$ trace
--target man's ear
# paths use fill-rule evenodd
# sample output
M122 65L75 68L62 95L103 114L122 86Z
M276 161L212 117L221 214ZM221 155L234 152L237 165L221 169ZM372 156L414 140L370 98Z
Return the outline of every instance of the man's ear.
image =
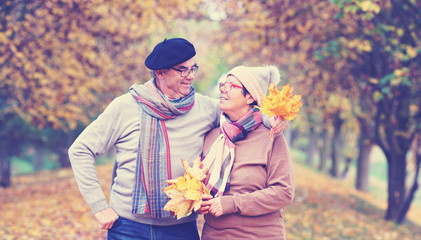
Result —
M160 76L162 76L164 74L164 70L160 69L161 70L155 70L155 75Z

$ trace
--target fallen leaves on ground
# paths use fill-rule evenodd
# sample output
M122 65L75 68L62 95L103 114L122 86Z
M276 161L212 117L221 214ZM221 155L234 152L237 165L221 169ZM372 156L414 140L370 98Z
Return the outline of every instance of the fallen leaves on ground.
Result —
M413 207L410 211L411 221L417 222L408 222L400 226L388 221L383 220L386 207L386 199L380 199L369 193L364 193L345 185L343 181L335 179L302 166L298 164L295 164L296 195L293 204L284 211L288 240L325 239L348 239L352 240L356 239L387 240L403 239L408 240L417 239L421 239L421 218L415 217L421 210L421 209Z
M295 163L296 196L293 204L284 211L287 234L288 240L325 239L377 239L381 240L408 239L421 239L421 229L420 208L413 204L409 213L410 221L415 221L418 225L408 222L400 226L383 220L386 204L386 199L379 199L368 193L361 193L343 184L339 181L313 171ZM0 188L0 240L40 239L45 240L61 239L70 240L74 239L95 240L106 239L106 231L98 229L97 224L90 209L81 196L75 183L71 169L64 169L57 171L53 171L12 178L13 186L7 189ZM108 197L109 185L111 180L112 164L98 166L97 171L104 191ZM202 215L197 222L200 230L202 227L203 219Z
M106 239L106 231L99 229L97 224L89 207L83 199L78 189L71 169L62 169L58 171L45 171L35 174L25 176L13 177L11 187L6 189L0 188L0 240L14 240L37 239L48 240L63 239L67 240L78 239L91 240ZM108 191L111 178L112 165L104 165L98 167L98 172L100 179L102 188Z

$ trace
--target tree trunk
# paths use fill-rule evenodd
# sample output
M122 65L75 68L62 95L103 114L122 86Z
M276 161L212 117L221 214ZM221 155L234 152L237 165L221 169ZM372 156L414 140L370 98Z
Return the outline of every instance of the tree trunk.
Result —
M71 166L67 151L68 151L68 148L60 147L61 148L57 151L59 163L60 167L63 168L71 167Z
M68 149L72 143L73 139L74 140L73 136L73 132L67 133L62 132L61 131L62 137L59 142L58 141L55 147L57 150L54 152L58 154L58 159L60 167L63 168L71 167L70 161L68 155Z
M386 132L386 141L390 152L385 154L388 160L389 185L388 188L388 206L385 217L386 220L392 220L398 223L399 212L404 203L406 191L406 165L407 161L406 157L414 138L410 138L411 134L410 114L409 107L411 102L409 98L411 92L409 86L399 86L399 93L398 97L392 101L392 108L395 118L389 118L393 121L386 121L387 125L385 126Z
M389 163L388 166L388 205L385 217L386 220L390 220L395 221L398 214L399 209L403 203L405 195L405 187L406 167L406 163L405 159L406 155L405 153L399 153L394 151L394 148L392 153L387 158Z
M372 142L366 134L365 134L363 130L360 134L359 142L358 143L359 153L357 163L356 189L365 192L369 192L369 184L370 154L373 147L373 143Z
M326 168L326 164L329 157L329 134L327 129L324 129L322 133L322 147L320 152L320 156L319 171L324 172Z
M293 148L295 145L295 143L298 137L299 133L299 131L295 129L292 129L288 128L286 134L289 135L289 143L288 143L290 148Z
M340 116L339 112L335 114L335 115L333 123L334 131L332 140L331 145L332 143L332 150L331 157L332 163L330 171L330 175L336 178L340 177L339 167L341 160L341 140L340 138L341 128L343 121L340 117Z
M34 171L39 171L43 169L44 167L44 149L42 147L38 146L36 146L35 149L35 153L32 165Z
M396 220L399 224L401 224L405 221L407 213L409 210L411 204L414 199L416 191L417 191L419 186L418 182L418 178L420 170L421 162L421 137L417 136L414 141L413 150L415 165L415 173L413 182L408 194L405 198L405 199L398 213Z
M345 161L345 166L343 171L341 175L341 178L345 179L349 171L350 166L352 162L352 158L346 158Z
M10 157L2 151L1 153L0 151L0 187L2 187L6 188L10 186L11 182L11 157Z
M378 103L375 124L375 135L376 142L384 151L388 164L388 193L387 208L385 216L385 220L392 221L398 223L397 219L400 211L404 203L406 191L406 165L407 161L406 156L411 146L416 129L412 130L413 126L411 120L410 110L411 98L411 90L409 86L405 85L400 85L394 89L392 98L385 98Z
M317 141L315 132L314 127L310 127L309 136L309 146L307 150L307 159L306 161L308 166L314 166L316 151L317 153Z

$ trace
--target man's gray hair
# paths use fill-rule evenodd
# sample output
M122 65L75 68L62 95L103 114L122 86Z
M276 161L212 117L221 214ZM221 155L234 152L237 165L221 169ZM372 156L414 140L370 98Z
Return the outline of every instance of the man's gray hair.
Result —
M156 75L155 71L157 70L150 70L150 74L153 79L156 79ZM169 69L163 69L165 74L167 71L168 73Z

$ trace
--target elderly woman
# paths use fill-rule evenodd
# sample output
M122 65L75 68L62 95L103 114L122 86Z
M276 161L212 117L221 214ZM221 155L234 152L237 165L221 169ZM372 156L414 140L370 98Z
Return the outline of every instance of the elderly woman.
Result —
M293 167L288 146L283 134L275 134L272 140L269 136L269 130L262 125L262 115L256 105L261 107L262 95L266 92L271 81L277 84L280 80L279 70L275 66L257 67L249 67L239 66L228 72L226 81L220 83L220 108L222 112L220 128L212 130L206 138L204 149L207 153L202 163L209 169L209 175L206 181L207 186L213 196L208 195L203 197L204 201L198 212L205 214L205 221L201 239L286 239L286 234L283 217L283 209L292 203L295 190Z

